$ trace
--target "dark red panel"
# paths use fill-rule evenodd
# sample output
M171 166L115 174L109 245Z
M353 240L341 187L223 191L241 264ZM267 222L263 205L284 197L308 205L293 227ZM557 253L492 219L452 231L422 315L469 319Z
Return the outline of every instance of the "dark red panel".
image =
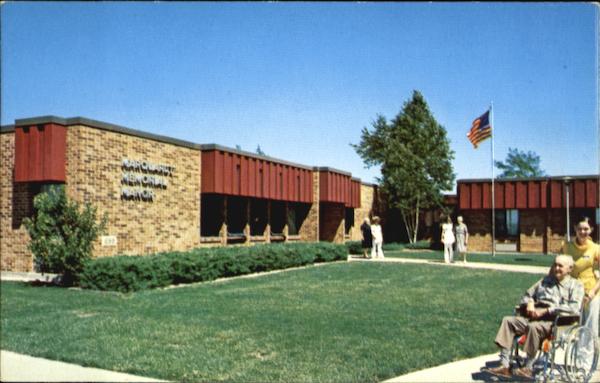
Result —
M66 182L66 126L50 123L49 124L20 127L15 127L15 182Z
M598 179L591 179L586 181L586 207L593 208L598 208L600 204L599 201L599 195L600 191L599 188Z
M352 208L360 208L360 202L361 196L360 194L361 190L361 186L360 182L352 180L351 179L349 191L350 193L350 202L346 203L346 206Z
M242 154L211 150L202 152L202 193L212 193L298 202L312 202L312 171L292 166L254 158Z
M249 179L248 175L249 169L249 162L250 158L244 156L240 158L241 176L241 195L245 196L249 196L251 195L249 191Z
M506 182L505 185L505 208L508 209L514 209L516 206L516 191L515 184L512 182Z
M538 182L528 182L527 185L527 204L529 208L540 208L540 183Z
M528 197L527 183L525 182L516 182L515 184L516 202L516 208L521 209L527 208L527 195Z
M212 193L216 192L215 187L215 154L214 150L209 152L201 152L201 177L202 175L201 189L202 193Z
M551 184L547 181L543 181L541 182L540 183L540 194L539 192L540 200L540 206L541 208L545 208L548 206L548 202L547 198L549 189Z
M480 183L475 183L471 185L471 208L474 209L479 209L482 207L481 204L482 199L481 196L481 190L482 188Z
M482 208L487 209L491 209L491 182L489 183L482 183Z
M505 207L505 184L503 183L495 183L494 187L495 191L495 197L494 195L495 203L495 208L498 209L504 209Z
M570 192L572 195L571 201L573 202L572 207L581 208L585 207L586 195L586 189L585 180L575 180L572 184L572 188Z
M320 183L319 187L320 189L320 200L323 202L332 202L337 203L350 204L351 200L351 180L349 175L340 174L328 171L320 171L319 177Z
M563 207L563 190L564 188L562 183L557 181L552 180L550 183L550 206L553 208L559 208Z
M470 184L463 183L459 183L458 189L459 199L459 209L463 210L464 209L469 209L471 208L470 199Z
M257 164L257 160L253 158L251 158L248 162L248 195L253 196L258 196L257 188L256 187L258 175Z

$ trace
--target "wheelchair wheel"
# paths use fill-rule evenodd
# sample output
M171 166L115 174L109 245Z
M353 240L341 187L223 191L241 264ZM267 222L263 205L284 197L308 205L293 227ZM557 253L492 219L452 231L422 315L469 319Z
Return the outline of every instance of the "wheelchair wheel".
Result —
M576 326L566 336L565 346L565 363L564 367L567 380L571 383L585 383L589 382L597 367L599 354L599 347L598 340L589 328L581 326Z

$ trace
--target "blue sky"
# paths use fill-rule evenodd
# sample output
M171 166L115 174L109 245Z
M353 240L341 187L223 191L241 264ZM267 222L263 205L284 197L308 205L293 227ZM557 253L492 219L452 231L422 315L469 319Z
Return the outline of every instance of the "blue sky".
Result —
M15 119L46 115L66 117L81 116L198 143L213 143L254 152L258 144L268 156L312 166L326 166L345 170L367 182L374 182L379 169L367 169L350 144L359 142L362 127L369 127L379 113L391 120L416 89L423 94L436 120L446 128L455 156L454 169L458 179L491 177L491 140L474 150L466 138L471 122L493 103L496 159L505 159L509 146L540 154L542 168L550 175L599 173L598 80L598 7L588 3L238 3L95 2L5 3L1 6L1 124L13 124Z

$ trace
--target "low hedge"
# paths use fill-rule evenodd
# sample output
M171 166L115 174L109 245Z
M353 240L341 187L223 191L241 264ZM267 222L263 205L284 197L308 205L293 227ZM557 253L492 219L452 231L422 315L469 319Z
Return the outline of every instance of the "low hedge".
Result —
M361 241L348 241L345 243L348 253L354 255L363 254L362 244Z
M421 240L414 243L407 244L405 247L405 248L410 249L421 250L430 249L432 246L429 240Z
M296 267L315 263L345 260L347 256L347 249L344 245L321 242L319 243L269 244L244 247L201 248L186 252L177 252L161 253L145 256L120 256L97 258L86 263L83 272L79 275L81 288L128 292L179 284L213 280L219 278Z

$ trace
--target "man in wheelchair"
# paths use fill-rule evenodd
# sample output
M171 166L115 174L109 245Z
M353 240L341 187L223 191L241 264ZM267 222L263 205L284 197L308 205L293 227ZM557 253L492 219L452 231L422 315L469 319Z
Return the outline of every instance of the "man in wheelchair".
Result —
M486 370L495 375L508 378L514 375L525 378L533 379L533 365L536 355L544 340L551 334L554 319L558 314L579 315L584 295L583 285L569 275L573 267L573 257L566 255L557 255L548 275L543 278L528 289L521 299L519 307L520 315L508 316L504 317L494 342L501 348L500 357L500 366ZM510 366L510 352L515 336L526 334L526 338L523 348L527 356L527 361L524 367L511 371Z

